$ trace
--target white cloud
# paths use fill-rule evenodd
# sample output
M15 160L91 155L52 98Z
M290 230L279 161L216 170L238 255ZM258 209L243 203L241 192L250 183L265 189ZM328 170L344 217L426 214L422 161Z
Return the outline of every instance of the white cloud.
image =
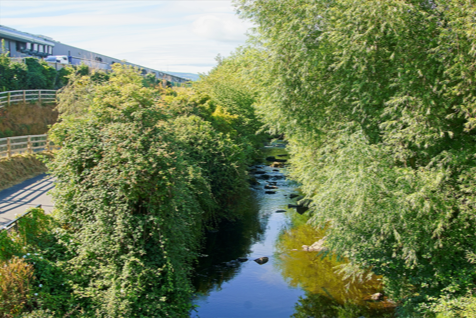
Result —
M15 28L19 30L35 34L43 34L63 43L134 63L160 70L191 72L207 72L216 64L215 57L219 54L225 57L238 46L244 44L247 24L236 17L230 0L144 1L36 1L0 0L0 24Z
M244 42L246 38L245 34L248 28L243 21L239 20L236 16L230 14L226 15L205 15L200 17L193 22L192 32L204 38L218 41L233 42Z
M110 27L115 26L121 26L125 24L130 25L151 24L159 22L157 18L145 17L135 14L113 14L105 15L97 13L78 13L73 14L69 14L57 16L41 17L11 18L2 18L2 24L7 25L19 24L25 27L49 26L52 27L81 27L102 26L106 26Z

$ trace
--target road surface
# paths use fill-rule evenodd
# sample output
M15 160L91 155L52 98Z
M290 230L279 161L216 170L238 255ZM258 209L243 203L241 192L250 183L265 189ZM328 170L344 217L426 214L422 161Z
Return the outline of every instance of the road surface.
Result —
M41 204L42 208L48 213L53 210L53 202L51 197L47 192L53 188L54 188L54 177L44 174L27 180L10 188L0 191L0 228L10 221L15 219L16 215L21 215L29 208Z

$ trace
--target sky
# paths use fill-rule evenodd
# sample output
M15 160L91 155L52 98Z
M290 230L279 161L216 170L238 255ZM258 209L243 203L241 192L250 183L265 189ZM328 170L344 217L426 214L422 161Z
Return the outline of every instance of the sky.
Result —
M216 63L216 55L227 56L236 48L244 44L246 40L246 33L252 24L237 17L231 0L168 0L122 1L115 0L103 1L93 0L71 1L44 1L0 0L0 24L20 31L48 36L63 43L162 71L196 73L207 73Z

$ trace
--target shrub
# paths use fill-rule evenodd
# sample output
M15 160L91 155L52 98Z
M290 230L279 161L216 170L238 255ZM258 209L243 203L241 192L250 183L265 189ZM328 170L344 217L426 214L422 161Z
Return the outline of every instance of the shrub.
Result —
M204 222L211 221L216 221L223 218L235 218L226 207L230 207L230 203L236 198L245 186L244 182L245 178L245 167L248 160L249 152L245 145L237 144L227 135L214 129L212 123L208 122L197 116L196 115L178 117L172 120L170 128L176 139L178 146L182 152L184 157L190 166L198 166L203 177L206 181L206 186L198 184L194 190L199 196L202 208L209 213L204 218ZM211 190L211 194L207 194L207 188Z
M74 282L74 293L79 298L77 304L90 315L115 317L122 316L183 316L190 308L189 300L191 289L189 280L190 262L194 259L201 232L201 219L203 211L198 200L199 194L192 191L194 180L201 177L197 168L187 163L173 135L166 129L168 116L164 108L156 103L157 91L142 86L142 78L132 69L116 65L109 82L91 84L94 97L86 109L75 117L65 115L62 122L54 126L52 132L53 138L64 145L57 154L51 168L58 181L55 196L55 206L60 210L59 219L69 227L72 243L66 246L72 256L65 269Z
M24 257L27 253L36 251L43 246L50 234L49 234L55 223L54 222L52 217L45 214L44 210L40 208L32 208L28 210L30 213L20 218L17 222L15 228L9 231L0 231L0 261L7 261L13 257Z
M14 257L5 261L0 261L0 317L14 317L20 313L30 302L32 297L31 290L32 290L31 286L33 278L33 266L25 262L24 260L17 257Z
M50 66L46 63L35 58L25 58L25 63L27 67L26 87L22 89L53 89L56 75L56 70Z

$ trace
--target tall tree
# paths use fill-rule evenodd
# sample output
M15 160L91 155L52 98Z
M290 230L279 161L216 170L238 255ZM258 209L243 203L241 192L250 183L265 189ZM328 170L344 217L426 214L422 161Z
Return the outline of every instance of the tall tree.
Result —
M476 273L472 256L476 248L476 222L475 218L476 180L474 114L476 110L474 65L476 26L474 20L476 5L474 1L370 0L243 0L235 2L242 16L254 22L256 26L255 42L265 59L255 60L255 77L262 79L258 108L270 128L286 134L292 155L292 176L303 184L302 189L313 202L313 221L316 226L330 225L328 243L334 250L386 277L388 293L396 299L405 301L408 306L444 295L462 294L475 287Z

